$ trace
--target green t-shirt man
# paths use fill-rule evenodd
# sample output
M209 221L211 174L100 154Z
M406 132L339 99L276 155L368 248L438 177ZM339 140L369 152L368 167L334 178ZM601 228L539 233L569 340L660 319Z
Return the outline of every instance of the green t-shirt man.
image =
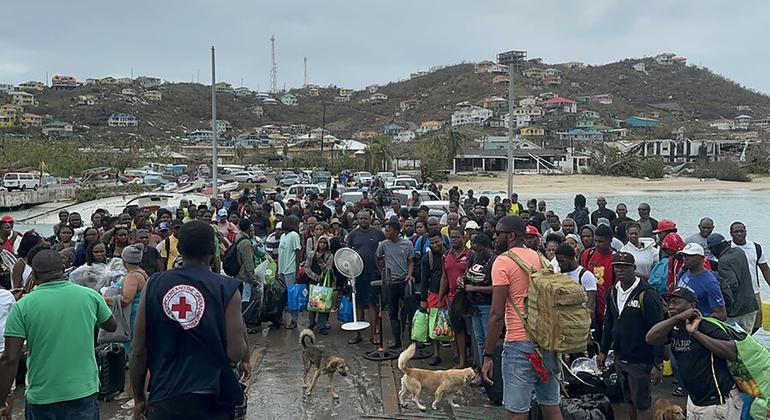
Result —
M295 274L297 270L296 259L296 251L301 249L301 243L299 235L297 232L291 231L292 232L285 233L281 236L279 244L278 257L278 266L279 274Z
M29 352L28 361L28 386L26 390L26 399L29 404L50 404L83 398L97 393L99 386L98 372L94 349L94 331L97 325L107 322L112 314L101 295L92 289L74 284L66 280L58 280L37 285L32 291L14 305L8 316L4 336L26 339Z

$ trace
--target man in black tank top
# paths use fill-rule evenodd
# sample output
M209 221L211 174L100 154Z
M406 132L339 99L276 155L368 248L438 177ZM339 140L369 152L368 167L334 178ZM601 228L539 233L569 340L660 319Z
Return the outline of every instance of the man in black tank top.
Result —
M240 361L242 376L248 376L249 366L245 329L241 316L241 299L238 280L211 272L208 266L214 251L214 233L209 225L201 221L190 221L180 229L178 249L184 261L184 266L155 274L149 279L137 314L131 359L131 380L134 388L135 414L146 413L148 419L232 419L234 407L242 404L244 399L239 379L230 365ZM149 368L152 392L148 403L144 388L146 374Z

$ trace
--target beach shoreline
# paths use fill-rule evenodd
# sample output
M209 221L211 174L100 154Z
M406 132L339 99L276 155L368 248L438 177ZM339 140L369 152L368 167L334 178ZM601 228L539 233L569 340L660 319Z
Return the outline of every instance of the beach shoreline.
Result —
M623 194L667 192L729 192L738 191L755 192L770 191L770 177L764 176L755 177L751 182L742 182L722 181L711 178L671 177L660 179L643 179L628 177L618 177L594 175L555 175L515 174L514 179L514 191L518 193L533 194L564 194L568 193L609 194ZM471 189L475 191L507 191L507 178L505 173L501 172L490 176L462 175L450 176L450 180L439 183L447 190L455 185L464 191Z

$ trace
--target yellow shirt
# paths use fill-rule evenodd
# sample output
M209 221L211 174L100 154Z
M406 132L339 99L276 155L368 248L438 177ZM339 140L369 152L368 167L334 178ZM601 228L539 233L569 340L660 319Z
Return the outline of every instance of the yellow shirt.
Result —
M159 244L159 251L161 258L167 259L166 269L170 271L173 267L173 264L177 257L179 257L179 253L177 248L178 244L178 240L172 233L164 240Z

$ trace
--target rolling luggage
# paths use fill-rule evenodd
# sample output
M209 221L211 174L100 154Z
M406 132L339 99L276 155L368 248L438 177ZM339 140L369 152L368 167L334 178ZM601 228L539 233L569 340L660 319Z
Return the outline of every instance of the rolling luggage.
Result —
M503 399L503 389L502 366L502 357L503 343L502 341L498 341L493 354L493 367L492 378L493 384L489 385L486 381L482 381L483 386L488 397L494 405L502 405Z
M95 348L95 352L99 379L100 384L98 394L98 399L104 401L111 401L120 393L125 389L125 378L126 356L125 349L122 344L114 343L100 344Z

